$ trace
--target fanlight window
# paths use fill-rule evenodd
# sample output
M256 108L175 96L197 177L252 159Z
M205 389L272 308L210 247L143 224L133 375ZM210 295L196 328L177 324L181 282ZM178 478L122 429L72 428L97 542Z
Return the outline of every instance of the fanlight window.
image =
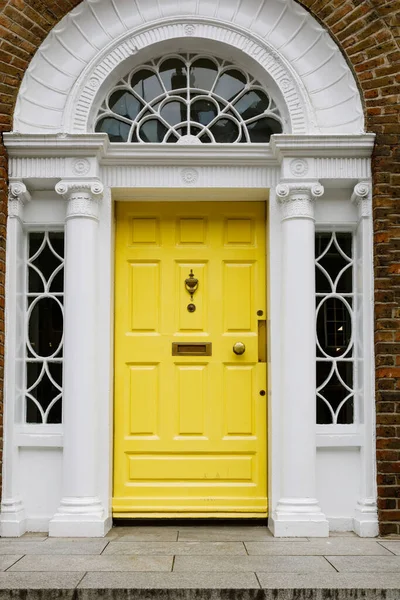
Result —
M97 116L95 131L107 133L111 142L162 143L188 143L193 144L208 143L268 143L272 134L283 132L282 120L277 106L258 81L229 62L208 57L189 55L174 55L153 60L141 66L119 81L106 97Z

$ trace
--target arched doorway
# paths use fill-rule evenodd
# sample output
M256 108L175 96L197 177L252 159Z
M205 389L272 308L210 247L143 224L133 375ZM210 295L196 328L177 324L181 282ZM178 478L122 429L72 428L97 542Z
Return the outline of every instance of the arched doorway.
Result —
M24 337L18 334L18 305L10 316L10 380L26 380L28 365L36 362L42 370L36 381L21 383L19 399L10 385L6 400L16 409L9 413L8 448L21 448L8 453L9 474L4 483L3 527L15 533L23 531L34 512L18 498L24 495L15 473L34 472L46 436L47 475L61 471L63 483L53 484L45 519L52 535L103 535L110 523L112 367L114 202L215 199L268 202L268 248L267 255L269 322L269 477L270 519L275 535L327 535L329 522L332 528L354 527L363 536L376 530L372 437L373 412L369 374L372 362L369 299L371 272L370 156L374 137L364 133L361 104L350 70L328 36L306 12L292 3L275 2L255 8L249 0L233 8L227 3L191 3L183 16L178 2L147 3L145 8L104 0L95 6L84 3L55 28L27 71L20 93L15 116L16 133L6 136L12 164L9 264L37 260L26 249L30 230L48 237L58 229L66 228L64 354L26 352ZM200 109L185 124L160 121L169 90L158 107L144 105L136 115L121 114L121 95L110 107L109 96L125 86L139 105L130 73L169 54L220 59L220 68L252 75L239 98L210 98L219 119L224 118L245 137L219 138L218 127L201 122ZM271 139L252 140L249 127L261 114L254 114L245 128L237 105L241 98L257 89L272 98L277 112L264 116L282 125L282 135L273 130ZM55 388L52 365L63 362L63 423L49 423L36 389L46 375ZM21 298L21 313L34 295L36 303L58 294L45 285L44 291L25 289L17 278L8 287L8 298ZM129 134L115 136L104 124L106 118L129 125ZM153 138L153 129L143 133L145 124L156 118L167 131ZM316 300L319 314L317 327L325 331L325 340L316 351ZM38 407L35 423L26 421L28 399ZM322 267L332 288L314 284ZM342 284L336 277L344 270L358 275ZM175 130L200 121L196 134ZM350 250L346 246L339 233L351 235ZM316 430L316 399L322 416ZM180 103L190 109L194 97ZM168 143L170 135L177 137L177 144ZM320 251L315 257L316 236ZM341 259L345 264L334 274Z

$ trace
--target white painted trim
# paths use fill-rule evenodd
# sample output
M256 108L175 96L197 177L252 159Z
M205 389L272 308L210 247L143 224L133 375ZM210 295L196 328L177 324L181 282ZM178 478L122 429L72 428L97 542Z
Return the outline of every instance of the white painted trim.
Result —
M269 402L269 498L272 515L281 497L282 473L280 435L282 429L280 372L282 368L281 347L281 286L282 268L281 243L281 210L276 198L275 184L281 182L291 190L315 184L322 173L326 196L334 197L337 186L345 188L349 206L355 183L369 180L370 160L374 139L371 135L300 136L286 135L274 136L270 145L240 148L236 146L172 148L156 145L140 146L141 154L134 145L111 145L105 135L95 134L56 136L23 135L5 134L13 176L18 176L29 190L52 189L61 179L71 186L88 189L89 182L103 178L105 185L103 200L97 205L99 222L99 296L97 336L101 377L98 382L98 399L97 424L98 430L97 455L99 478L96 494L103 509L103 518L77 525L76 517L64 517L61 510L52 530L53 534L104 535L111 521L110 503L112 479L112 374L113 238L113 205L110 194L129 200L139 195L147 198L163 189L171 193L179 187L180 197L200 199L202 186L213 199L229 198L229 193L240 198L240 190L252 190L265 200L269 195L268 250L270 281L275 281L269 290L270 323ZM359 496L376 498L374 474L365 461L374 459L372 421L366 426L337 427L334 432L316 427L316 446L322 448L361 447L364 479L373 493L363 493ZM47 436L40 429L16 428L8 415L5 426L10 445L5 458L14 475L18 477L18 448L61 447L66 432L51 430ZM311 512L306 520L298 524L271 519L271 526L278 535L326 535L328 522L319 513L313 516L310 508ZM17 495L14 493L1 518L10 535L20 535L27 526L35 527L35 517L29 516L27 522ZM42 194L36 190L29 206L29 222L25 218L25 207L17 221L24 229L40 229L41 223L34 218L33 204ZM376 509L369 504L369 512L361 511L359 532L372 531ZM49 208L45 220L51 222L52 208L66 202L54 192L45 191ZM328 222L329 227L349 229L348 216L344 222L338 212L337 220ZM354 216L354 228L371 227L371 216L360 216L360 224ZM372 335L367 328L364 338L365 351L372 353ZM372 387L364 399L373 415ZM82 160L87 174L79 178L77 171L82 168ZM15 342L7 336L8 351ZM372 278L372 262L365 267ZM370 358L370 364L367 382L371 379L372 363ZM372 290L372 280L368 279L367 289ZM315 202L324 203L325 197L318 197ZM10 259L15 260L12 242ZM53 219L59 228L61 224L58 217ZM14 391L6 400L12 403ZM318 222L315 227L320 228L324 223ZM369 257L370 246L365 246Z
M298 4L289 0L271 0L261 3L256 9L252 0L245 0L235 7L229 0L214 0L210 2L186 1L184 8L179 0L149 0L144 4L136 4L128 9L124 0L88 0L69 12L50 33L37 52L24 76L15 111L14 128L23 132L74 131L86 132L90 126L91 107L97 105L113 77L127 74L136 60L141 63L147 57L164 54L178 43L181 49L190 51L199 46L215 54L230 55L233 62L245 61L258 67L260 74L254 73L263 83L275 88L272 96L280 96L290 115L290 128L294 133L347 131L362 132L364 126L362 106L354 77L339 48L314 17Z

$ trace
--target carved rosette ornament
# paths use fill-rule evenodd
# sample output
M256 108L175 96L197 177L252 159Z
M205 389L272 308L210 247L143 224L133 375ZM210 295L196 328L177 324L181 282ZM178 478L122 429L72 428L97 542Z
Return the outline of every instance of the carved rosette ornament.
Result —
M99 201L102 197L104 189L103 184L99 181L76 182L70 181L60 181L55 188L56 192L68 201L66 219L75 218L89 218L98 220Z
M284 183L278 184L276 191L277 197L281 204L282 210L282 220L297 218L301 218L314 219L314 204L316 199L321 197L324 193L324 187L318 182L312 183L302 183L296 184Z
M359 209L359 214L360 218L366 218L372 216L372 201L371 186L370 182L366 181L360 181L354 188L351 200L358 205Z
M25 184L21 181L14 182L10 182L9 186L8 209L8 216L11 218L22 218L22 213L24 204L31 199L31 196L27 189Z

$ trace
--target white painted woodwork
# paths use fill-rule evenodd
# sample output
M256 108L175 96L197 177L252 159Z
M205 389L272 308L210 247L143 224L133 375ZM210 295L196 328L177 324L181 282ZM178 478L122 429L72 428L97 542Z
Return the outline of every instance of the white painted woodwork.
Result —
M361 537L377 533L373 386L371 157L375 136L364 133L362 106L352 73L331 38L303 8L291 0L196 1L157 0L85 0L53 29L34 57L22 83L15 114L14 131L3 135L10 158L11 193L7 243L7 295L4 478L0 522L2 535L20 536L25 530L49 529L52 535L103 536L110 526L112 454L113 260L113 200L179 199L196 200L256 199L268 201L269 345L269 496L272 525L276 535L324 536L330 530L355 530ZM214 53L250 71L272 93L286 122L285 134L273 136L269 145L207 145L111 144L105 134L93 134L93 119L108 88L137 64L175 49L178 38L181 51ZM315 426L315 377L314 228L354 231L356 252L357 365L359 398L364 414L351 426ZM18 314L24 291L24 261L27 231L66 227L64 422L60 426L24 424L21 398L25 336ZM103 201L92 199L102 191L97 182L104 182ZM291 199L295 193L305 194L305 201ZM51 487L46 501L42 492ZM326 189L321 197L318 182ZM287 210L288 203L301 209ZM277 199L276 186L284 200Z

